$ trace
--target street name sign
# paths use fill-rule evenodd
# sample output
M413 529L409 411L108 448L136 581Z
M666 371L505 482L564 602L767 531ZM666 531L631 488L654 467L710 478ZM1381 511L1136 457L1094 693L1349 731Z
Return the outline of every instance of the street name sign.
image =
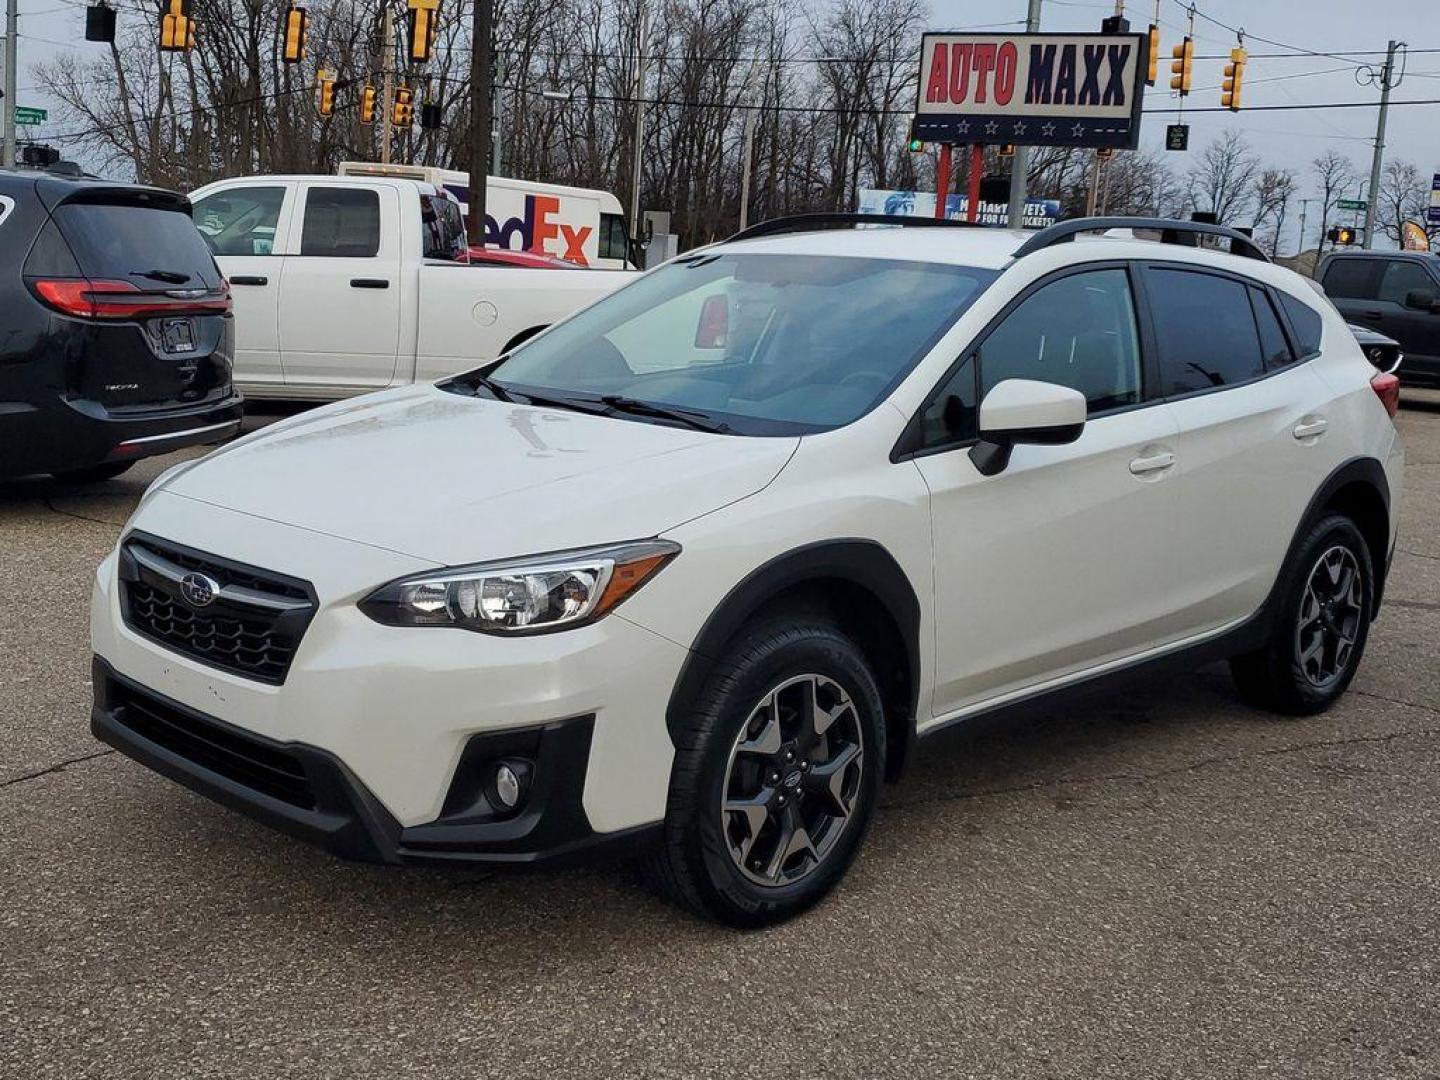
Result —
M16 106L14 110L15 122L17 126L24 125L35 125L45 122L49 116L47 110L40 108L21 106Z
M1341 199L1337 201L1336 205L1339 210L1346 211L1362 212L1368 209L1368 200L1350 199Z
M962 34L928 33L922 36L921 66L914 137L927 141L957 144L972 143L1134 149L1138 143L1141 108L1148 62L1148 35L1093 33L1061 34Z

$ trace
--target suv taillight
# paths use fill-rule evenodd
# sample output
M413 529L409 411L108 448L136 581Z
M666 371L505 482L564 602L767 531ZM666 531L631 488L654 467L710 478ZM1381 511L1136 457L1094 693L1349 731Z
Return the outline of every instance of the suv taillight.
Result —
M1376 375L1370 380L1370 384L1391 418L1395 417L1398 411L1400 402L1400 381L1397 375L1388 373L1381 373Z
M233 306L228 283L223 283L218 291L190 295L171 293L147 293L128 281L67 278L31 279L30 284L37 296L52 308L70 316L89 319L126 320L152 316L221 313L229 313Z

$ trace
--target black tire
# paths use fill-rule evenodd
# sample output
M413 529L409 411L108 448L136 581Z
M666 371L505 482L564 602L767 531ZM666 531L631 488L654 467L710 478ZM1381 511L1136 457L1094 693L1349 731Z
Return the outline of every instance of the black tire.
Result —
M54 477L62 482L73 483L99 483L118 477L131 468L135 462L131 461L106 463L81 469L52 473Z
M1230 659L1232 676L1243 697L1255 706L1286 715L1309 715L1325 710L1344 693L1359 666L1367 640L1374 599L1374 570L1368 546L1356 525L1344 515L1328 514L1306 533L1283 569L1279 586L1279 606L1270 642L1260 650ZM1347 588L1347 597L1332 605L1329 597L1310 596L1312 579L1322 573L1320 594L1336 566L1342 577L1352 565L1357 576L1354 589ZM1333 629L1342 643L1348 629L1354 640L1342 651L1322 644L1319 657L1306 658L1307 647ZM1345 614L1354 604L1359 608L1352 619ZM1329 555L1332 561L1323 571L1320 562Z
M664 842L652 856L651 878L670 897L702 915L739 928L754 928L782 921L811 907L831 890L852 863L870 821L884 769L885 740L881 694L860 649L834 627L809 615L793 621L768 621L742 632L705 683L678 738L667 808ZM730 786L740 783L745 769L770 770L770 761L740 747L741 736L765 726L760 710L774 691L776 727L787 714L796 726L799 713L780 702L826 699L830 731L811 742L791 740L776 751L777 759L792 745L800 756L774 784L763 774L757 782L771 795L772 818L749 838L751 854L773 843L779 874L771 884L751 879L761 873L758 861L741 866L750 855L734 855L735 830L750 831L750 820L722 808ZM801 821L809 849L786 859L779 847L787 822ZM832 814L833 777L843 768L849 808L842 820L839 794ZM860 752L851 765L840 765L849 745L858 742ZM806 812L822 819L813 842ZM775 799L784 806L789 795L789 810L774 809ZM764 741L749 738L745 746L759 746ZM800 831L793 828L787 850ZM808 770L798 781L794 769Z

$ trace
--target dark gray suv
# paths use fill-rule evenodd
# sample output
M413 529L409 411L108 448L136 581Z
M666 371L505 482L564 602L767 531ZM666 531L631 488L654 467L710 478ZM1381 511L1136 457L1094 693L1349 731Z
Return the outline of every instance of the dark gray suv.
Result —
M1398 373L1404 385L1440 388L1440 255L1416 252L1342 251L1326 256L1317 269L1316 278L1348 322L1372 328L1398 341L1406 357Z

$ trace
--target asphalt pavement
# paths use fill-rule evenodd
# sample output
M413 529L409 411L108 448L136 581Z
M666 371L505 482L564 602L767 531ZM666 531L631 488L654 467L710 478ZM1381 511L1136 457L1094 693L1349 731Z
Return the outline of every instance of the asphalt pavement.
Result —
M179 454L89 489L36 480L0 487L0 1078L38 1078L677 1077L872 1078L1440 1077L1440 395L1409 394L1400 421L1409 448L1404 525L1385 608L1352 691L1325 716L1281 721L1242 705L1220 666L1023 718L1001 730L926 743L908 779L889 789L861 857L835 896L784 927L742 935L695 920L647 892L627 865L527 874L444 873L347 865L233 814L109 751L88 734L90 579L149 479Z

